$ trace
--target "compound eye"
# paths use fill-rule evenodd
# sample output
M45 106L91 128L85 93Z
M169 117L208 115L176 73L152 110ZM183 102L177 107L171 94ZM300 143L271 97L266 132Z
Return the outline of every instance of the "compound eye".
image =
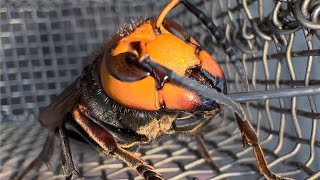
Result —
M140 66L139 65L138 59L135 54L130 52L125 52L127 53L121 53L115 56L112 56L104 59L107 61L106 66L107 69L112 76L117 79L124 82L132 82L140 80L150 75L151 74Z
M184 41L188 40L191 37L188 34L180 25L173 21L168 19L165 19L162 25L163 25L164 28L171 33L177 37Z

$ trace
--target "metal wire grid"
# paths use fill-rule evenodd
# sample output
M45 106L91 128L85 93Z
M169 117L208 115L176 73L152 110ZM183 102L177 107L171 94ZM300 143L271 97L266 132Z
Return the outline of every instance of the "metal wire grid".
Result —
M37 154L45 139L46 131L33 121L37 116L39 108L49 104L51 97L58 93L82 71L82 67L90 62L88 52L92 52L121 25L136 17L149 17L158 13L165 2L147 1L79 1L47 2L37 1L1 1L1 8L1 132L1 165L0 178L7 179L27 165ZM223 28L227 36L235 43L243 62L249 78L251 91L264 91L267 95L271 89L285 89L302 86L312 89L320 82L319 41L317 27L304 22L309 19L316 21L319 5L305 0L303 6L311 15L297 21L301 28L296 31L294 24L289 26L287 20L295 21L293 10L287 7L290 1L278 1L274 3L267 1L204 1L196 4L212 15L213 19ZM319 95L281 98L262 101L252 101L244 104L249 118L256 127L271 168L275 172L298 179L315 179L320 177L319 106L320 99ZM230 112L226 111L223 115L213 121L211 126L204 131L205 141L211 155L219 166L220 174L216 174L216 169L210 167L201 157L194 139L190 137L172 137L150 147L142 147L139 152L143 158L151 162L166 178L177 179L223 179L260 178L250 147L242 150L242 141ZM88 179L115 179L140 178L135 172L130 170L121 161L100 155L89 148L74 141L72 148L77 168ZM180 9L173 17L177 19L209 49L223 66L229 82L229 93L243 91L233 67L228 61L224 53L196 19ZM28 175L29 179L58 179L63 178L58 153L52 161L51 168L43 167L38 172ZM289 18L284 18L286 14Z

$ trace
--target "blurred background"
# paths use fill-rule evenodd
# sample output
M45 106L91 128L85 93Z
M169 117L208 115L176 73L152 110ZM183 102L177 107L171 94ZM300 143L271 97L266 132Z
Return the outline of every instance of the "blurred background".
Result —
M272 171L284 176L296 179L320 179L320 173L320 66L320 2L316 0L277 1L249 0L200 0L192 2L214 20L232 43L247 72L251 91L259 91L259 95L266 95L266 100L244 100L243 106L250 120L256 129L261 143ZM120 0L0 0L0 48L1 68L0 72L1 110L1 157L0 179L10 179L19 171L28 165L40 151L48 133L36 121L40 108L49 105L51 99L80 75L84 66L93 60L98 49L121 27L130 24L133 19L157 16L168 1ZM168 179L264 179L259 173L251 148L242 148L242 140L231 113L227 109L202 132L209 153L219 168L210 166L201 156L196 142L193 136L168 137L157 144L141 148L137 153L144 159L151 163ZM99 155L92 147L83 146L80 142L72 141L72 151L76 165L81 175L87 179L142 179L121 161L108 156ZM228 81L228 93L240 93L245 94L235 69L219 44L193 15L181 5L170 13L170 17L183 26L207 50L213 55L222 66ZM63 179L60 161L59 143L56 143L56 151L50 166L45 166L29 174L25 179ZM273 90L279 90L272 99L268 96ZM303 88L292 93L293 88Z

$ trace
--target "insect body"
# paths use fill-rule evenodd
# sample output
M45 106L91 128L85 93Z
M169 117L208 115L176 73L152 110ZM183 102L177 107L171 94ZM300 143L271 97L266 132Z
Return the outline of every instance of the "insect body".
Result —
M67 178L71 178L76 169L73 162L67 136L71 134L76 138L85 140L102 152L116 157L125 162L147 179L164 179L152 166L130 152L140 146L157 140L162 136L167 134L190 133L196 133L204 127L217 115L223 106L231 108L237 113L238 121L244 140L253 146L261 172L268 178L278 178L267 167L263 154L254 131L249 122L245 120L241 107L225 96L226 90L226 84L223 72L219 65L194 39L185 32L181 26L174 22L165 18L166 14L179 4L180 0L172 0L157 18L148 19L138 24L136 28L117 35L106 45L104 49L91 65L87 66L80 77L61 94L57 96L56 100L42 111L39 119L41 124L50 130L47 142L38 158L32 162L30 166L17 177L22 178L32 167L41 165L41 159L48 160L47 154L51 154L53 135L54 131L58 132L61 144L63 170ZM180 1L213 31L213 26L202 13L187 1ZM224 41L222 44L227 47L227 53L232 55L230 48ZM186 113L194 113L187 118L180 118ZM65 123L71 124L72 129L65 129Z

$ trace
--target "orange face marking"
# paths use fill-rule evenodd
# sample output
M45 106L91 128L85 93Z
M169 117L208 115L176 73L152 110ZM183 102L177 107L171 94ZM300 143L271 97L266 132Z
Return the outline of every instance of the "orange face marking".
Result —
M185 71L188 67L193 66L200 63L200 61L195 54L195 48L187 44L180 39L170 34L160 34L162 35L158 35L156 39L148 43L146 47L151 58L151 59L160 64L172 70L178 74L181 75L185 75Z
M133 32L129 35L125 37L122 38L114 49L113 48L112 54L113 56L117 55L121 53L130 52L132 52L132 47L130 46L130 42L142 42L149 43L147 42L154 40L156 37L156 35L150 23L151 22L143 24L140 26Z
M153 77L150 76L136 82L123 82L116 79L106 71L105 64L103 60L100 69L100 74L102 85L105 91L108 95L110 97L115 101L127 107L139 109L150 110L157 110L161 108L159 104L156 100L158 95L156 89L155 81Z
M223 77L223 73L220 67L208 53L203 50L201 50L197 56L196 51L196 47L185 42L169 32L162 26L160 26L161 34L156 34L153 26L154 20L150 20L145 22L129 35L120 39L111 51L110 57L118 55L122 53L131 52L140 58L146 55L149 55L150 59L170 69L176 73L183 76L185 75L188 68L199 65L213 76ZM165 82L162 88L157 89L156 84L156 80L151 76L132 82L124 82L117 79L110 74L106 67L107 65L105 60L102 60L100 67L100 76L103 87L108 96L123 106L135 109L148 110L158 110L164 107L164 108L174 110L193 110L197 107L201 106L201 102L200 98L197 94L179 86L173 84L169 82ZM141 47L140 54L131 45L132 42L139 42ZM198 44L192 37L191 39L193 44Z
M166 83L160 92L159 91L160 95L163 95L164 103L165 101L165 106L167 109L186 110L192 110L194 109L201 104L200 98L195 93L183 88L170 83Z
M219 77L222 78L224 77L224 74L219 64L212 58L210 54L203 50L202 49L199 53L199 58L201 61L201 67L211 74L213 76Z

